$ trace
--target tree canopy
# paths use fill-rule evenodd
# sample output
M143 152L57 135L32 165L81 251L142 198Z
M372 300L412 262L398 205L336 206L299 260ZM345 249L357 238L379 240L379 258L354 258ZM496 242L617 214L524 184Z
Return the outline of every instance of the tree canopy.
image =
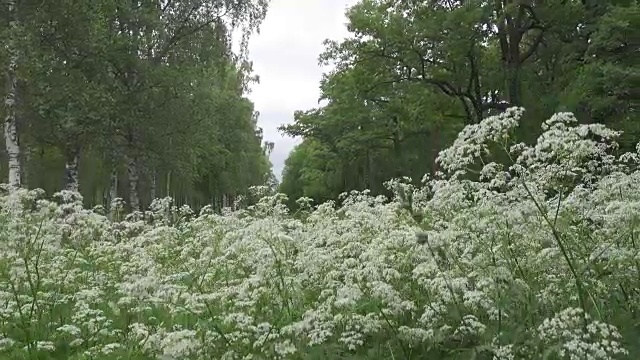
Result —
M214 1L186 0L132 1L128 0L58 0L48 1L12 0L3 5L0 14L0 42L7 45L0 48L2 71L4 105L0 110L5 120L6 154L0 170L5 175L11 169L10 183L53 192L62 189L79 190L87 205L108 204L114 197L123 197L134 210L146 206L157 196L172 196L178 201L196 206L212 203L227 206L251 186L264 184L271 176L271 166L266 153L253 104L246 98L248 87L256 79L246 55L247 40L265 18L268 0ZM237 30L243 35L240 52L232 51L231 34Z
M325 75L321 84L321 97L326 103L318 108L296 112L294 124L280 127L285 134L303 137L303 141L287 161L281 189L291 197L311 196L319 200L333 198L344 191L369 189L375 194L385 193L382 183L394 177L409 176L418 182L424 174L435 174L439 169L435 159L439 151L451 144L454 137L465 125L474 124L488 116L498 114L515 105L528 109L517 131L519 140L530 143L540 134L540 121L558 111L573 111L581 122L600 122L625 133L620 141L624 151L631 148L639 136L637 107L640 100L640 70L638 58L640 31L640 7L635 0L574 1L566 0L464 0L403 1L362 0L347 11L350 36L342 41L326 41L326 51L319 57L323 63L333 65L333 70Z

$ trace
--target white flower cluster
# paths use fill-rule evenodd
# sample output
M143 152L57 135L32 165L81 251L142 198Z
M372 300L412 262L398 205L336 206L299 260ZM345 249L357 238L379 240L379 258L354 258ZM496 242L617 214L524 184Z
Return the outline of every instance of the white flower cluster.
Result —
M550 319L545 319L538 329L539 336L549 349L556 349L558 355L574 360L583 359L608 359L615 355L628 355L628 351L622 348L621 341L622 336L615 327L598 321L592 321L588 315L584 313L582 309L574 308L567 308Z
M640 183L637 152L613 157L617 133L599 125L577 125L571 114L558 114L545 123L539 142L531 146L513 142L512 134L524 112L516 108L465 129L452 147L442 152L439 158L445 172L415 188L407 178L387 183L396 196L393 201L361 191L343 195L340 206L330 202L313 207L308 199L301 199L299 216L289 215L283 194L267 196L244 209L226 209L222 215L205 208L196 216L189 208L176 206L171 199L156 199L149 211L121 218L119 200L109 215L83 209L78 195L64 192L48 201L42 191L17 190L0 197L0 358L131 359L284 359L329 358L408 359L619 359L640 357L639 333L640 293ZM511 162L491 162L494 149L502 149Z

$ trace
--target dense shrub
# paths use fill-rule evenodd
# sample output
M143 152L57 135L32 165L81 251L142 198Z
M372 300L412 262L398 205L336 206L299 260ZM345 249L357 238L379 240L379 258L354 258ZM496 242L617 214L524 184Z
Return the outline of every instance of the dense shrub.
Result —
M347 359L602 359L639 357L640 254L640 173L635 168L640 154L615 155L617 133L599 125L578 125L571 114L558 113L545 123L544 132L535 145L513 144L511 135L523 110L515 108L465 129L450 149L441 152L440 163L445 172L415 188L402 178L387 184L397 195L393 201L356 192L346 195L340 207L328 202L313 208L302 198L300 216L289 215L282 195L266 197L245 209L215 215L205 209L198 216L172 205L169 199L157 200L146 214L131 214L125 219L84 209L75 194L61 193L53 200L46 200L42 191L7 191L0 201L0 345L2 358L19 359ZM489 149L505 151L511 164L490 163Z

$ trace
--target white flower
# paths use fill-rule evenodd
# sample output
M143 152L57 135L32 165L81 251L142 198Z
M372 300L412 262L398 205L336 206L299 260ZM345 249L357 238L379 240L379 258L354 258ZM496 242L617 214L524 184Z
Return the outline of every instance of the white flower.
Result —
M36 348L41 351L47 351L51 352L55 351L56 348L54 343L50 341L40 341L36 342Z

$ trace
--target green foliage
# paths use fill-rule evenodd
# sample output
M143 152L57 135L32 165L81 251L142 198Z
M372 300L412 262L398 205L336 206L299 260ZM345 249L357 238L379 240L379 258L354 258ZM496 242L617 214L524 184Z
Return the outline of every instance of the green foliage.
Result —
M290 200L290 206L295 207L295 200L303 197L312 198L319 202L323 202L337 197L338 194L334 192L339 184L331 183L339 180L340 173L335 173L336 163L339 161L333 153L319 142L312 139L302 143L295 148L285 162L285 169L283 175L283 181L280 185L280 190L288 195Z
M244 194L250 186L265 184L272 168L262 146L261 131L257 128L253 105L245 96L249 84L253 81L252 70L246 59L246 40L264 18L268 4L266 0L216 1L183 0L151 2L116 0L81 1L77 0L19 1L19 30L23 36L18 51L29 56L19 66L19 134L23 148L26 185L54 191L66 186L65 174L79 157L79 174L80 190L87 205L108 204L110 187L117 186L117 195L128 200L133 191L147 206L157 196L174 196L179 202L198 207ZM240 54L232 53L230 43L230 32L239 27L244 38ZM7 22L0 24L0 39L6 36ZM111 172L117 175L118 184L109 181ZM0 52L0 60L6 65L4 47Z
M303 194L302 188L329 188L321 192L324 197L355 189L370 189L374 195L386 193L382 183L392 178L406 176L417 179L426 173L434 174L439 170L435 160L439 151L451 144L454 135L466 124L474 124L486 116L500 113L510 106L519 105L527 108L527 113L516 131L521 142L532 143L540 132L540 120L559 110L573 111L584 122L601 122L625 132L621 140L622 149L632 149L639 134L637 112L640 84L637 40L640 36L638 1L587 2L558 0L550 1L397 1L363 0L347 11L350 37L340 42L328 41L320 61L336 66L321 82L322 99L327 102L321 108L297 112L294 124L282 127L283 133L303 137L303 144L314 141L331 153L333 161L314 167L317 162L301 159L310 152L298 151L291 154L297 158L287 164L295 169L285 171L281 190L293 198ZM303 172L317 174L315 186L299 176Z
M291 214L282 194L263 197L250 207L217 214L208 207L197 216L187 207L178 207L169 199L158 199L149 211L111 220L97 212L84 210L74 193L62 192L47 201L42 191L22 189L0 195L0 357L10 359L293 359L441 359L445 360L636 359L640 356L640 269L637 237L640 221L640 150L616 156L618 133L600 124L579 124L571 113L559 113L545 121L535 145L516 145L515 129L524 118L523 108L509 108L505 113L464 128L438 161L445 173L416 187L403 180L387 183L393 199L357 192L342 197L340 206L331 201ZM298 160L319 159L327 152L317 143L302 143L293 154L292 169ZM503 149L512 157L508 165L489 161L489 145ZM479 159L484 162L480 178L470 180L463 177Z

